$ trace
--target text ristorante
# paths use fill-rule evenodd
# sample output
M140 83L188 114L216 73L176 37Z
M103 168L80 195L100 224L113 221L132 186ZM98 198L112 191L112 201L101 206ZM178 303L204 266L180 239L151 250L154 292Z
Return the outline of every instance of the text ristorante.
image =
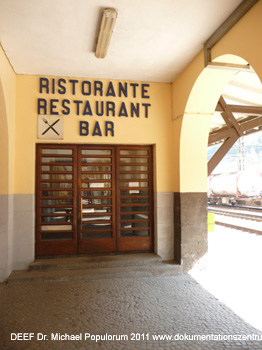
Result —
M39 93L48 95L49 98L38 98L37 105L38 114L63 115L97 116L116 117L140 117L149 118L149 113L150 103L143 102L144 98L146 100L150 98L149 93L149 89L150 85L145 83L119 82L111 81L105 82L96 80L92 81L86 80L70 79L58 78L60 79L39 77ZM67 98L51 98L53 94L66 95ZM121 100L114 101L118 96ZM101 100L102 96L106 100ZM82 94L83 98L79 99ZM76 100L76 94L78 98ZM90 98L85 97L90 96Z
M39 84L39 93L54 94L56 93L61 94L70 94L75 95L80 93L84 96L97 96L130 97L135 98L140 97L144 99L150 98L148 94L148 89L150 85L145 83L119 82L114 82L110 81L105 83L104 82L95 80L93 81L86 80L80 81L76 79L71 79L67 80L63 78L56 79L54 78L48 78L40 77Z

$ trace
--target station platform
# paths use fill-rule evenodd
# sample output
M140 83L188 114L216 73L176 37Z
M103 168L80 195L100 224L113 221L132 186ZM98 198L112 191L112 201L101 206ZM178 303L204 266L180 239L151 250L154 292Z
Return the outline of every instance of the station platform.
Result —
M44 260L34 262L25 274L53 276L50 280L46 278L30 280L11 276L7 283L0 283L0 306L1 322L0 348L5 350L40 349L56 350L87 349L163 349L222 350L226 349L237 350L261 349L262 339L262 332L256 329L243 320L206 290L192 277L171 264L163 264L159 258L153 255L94 257L90 260L93 278L83 278L83 272L86 274L86 258L66 260L62 262ZM76 279L64 274L69 271L82 271L82 275ZM106 278L105 273L95 274L94 269L115 272ZM246 338L251 335L256 336L258 340ZM53 274L59 272L60 278L54 278ZM27 337L32 339L18 340L18 337Z

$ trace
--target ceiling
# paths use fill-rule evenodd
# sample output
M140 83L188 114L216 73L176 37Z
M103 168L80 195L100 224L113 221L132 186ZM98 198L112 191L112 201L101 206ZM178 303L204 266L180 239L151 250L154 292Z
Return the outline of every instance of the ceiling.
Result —
M116 0L0 0L0 38L1 44L12 66L17 74L48 75L116 79L156 82L171 82L201 50L205 42L242 1L239 0ZM112 7L118 11L118 16L109 48L109 52L105 59L97 59L94 54L103 8Z

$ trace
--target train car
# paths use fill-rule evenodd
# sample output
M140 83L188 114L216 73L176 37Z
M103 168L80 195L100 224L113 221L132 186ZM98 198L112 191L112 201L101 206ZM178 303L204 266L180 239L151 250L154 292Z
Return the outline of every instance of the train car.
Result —
M254 202L254 204L256 200L258 205L261 201L262 189L262 179L261 175L257 172L253 171L240 171L238 172L222 174L210 175L208 179L208 204L215 204L219 205L223 204L228 205L243 204L247 205L247 202Z

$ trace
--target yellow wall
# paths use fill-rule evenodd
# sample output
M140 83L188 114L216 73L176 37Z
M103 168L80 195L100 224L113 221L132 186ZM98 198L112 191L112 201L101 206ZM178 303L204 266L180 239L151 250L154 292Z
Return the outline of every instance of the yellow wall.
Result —
M204 67L204 56L201 52L177 78L172 85L172 103L173 107L172 112L174 140L173 148L175 153L175 157L179 159L179 161L175 171L175 180L174 192L193 192L200 186L194 186L193 184L195 180L198 184L199 178L194 168L193 167L202 155L196 155L198 152L198 146L194 145L195 140L192 137L192 131L194 136L198 131L200 129L198 123L190 131L191 135L184 135L183 139L187 138L185 142L182 139L182 125L186 130L184 114L190 93L194 84ZM186 154L181 153L182 149L181 145L183 142L186 146ZM205 191L202 185L199 191ZM186 186L182 185L186 182Z
M14 132L15 110L15 92L16 76L9 63L1 47L0 48L0 150L0 169L1 167L0 176L0 194L8 194L13 193L13 175L14 143L15 137Z
M222 70L205 68L201 73L195 83L191 91L185 110L181 132L180 153L180 177L180 192L195 192L193 191L204 192L207 190L207 149L210 123L219 98L225 86L230 79L237 72L230 70Z
M174 157L172 149L173 136L172 133L172 100L171 102L172 91L171 84L150 83L146 95L151 97L143 100L138 92L136 98L133 97L132 90L128 89L128 97L117 97L83 96L80 89L77 88L74 96L70 87L64 96L58 93L52 94L47 94L45 88L40 94L39 81L39 76L26 76L18 75L17 80L16 126L15 193L34 193L35 189L35 144L44 142L83 143L126 144L155 144L155 162L156 166L155 181L155 190L165 192L172 191L174 184L174 178L172 172L172 162L176 165L177 161ZM49 101L52 99L67 99L71 101L70 106L71 110L70 115L64 115L64 139L55 141L51 140L39 140L37 137L37 102L38 98L43 98ZM79 117L76 112L77 111L73 100L89 100L94 113L95 101L114 101L116 105L116 111L118 114L120 103L125 102L128 111L131 102L136 103L140 103L140 117L96 116L81 116L83 109L81 105ZM104 128L104 122L109 121L114 122L114 136L80 136L79 127L80 120L89 121L91 131L96 120L100 122L102 133ZM141 103L147 103L151 104L148 110L148 118L145 118L145 108L142 107ZM60 102L57 105L56 111L61 114L63 109ZM99 80L103 82L104 87L108 86L109 81L105 80ZM80 81L87 80L93 83L94 79L77 79ZM118 82L113 80L113 84L116 88ZM70 86L68 80L71 78L65 78L68 86ZM48 108L47 114L51 113ZM47 77L45 78L51 79L54 77ZM41 114L45 111L42 109Z
M212 48L211 55L212 59L225 54L230 54L239 56L246 60L253 68L261 80L262 78L262 66L261 62L262 52L261 38L262 28L262 0L259 0L236 25Z
M228 80L236 73L228 70L204 69L204 55L200 54L195 60L173 84L173 119L175 132L180 135L179 140L173 148L179 153L179 173L176 178L179 178L179 188L175 190L182 192L205 192L207 189L207 146L210 123L218 100ZM184 91L184 95L177 101L177 95L179 90Z

